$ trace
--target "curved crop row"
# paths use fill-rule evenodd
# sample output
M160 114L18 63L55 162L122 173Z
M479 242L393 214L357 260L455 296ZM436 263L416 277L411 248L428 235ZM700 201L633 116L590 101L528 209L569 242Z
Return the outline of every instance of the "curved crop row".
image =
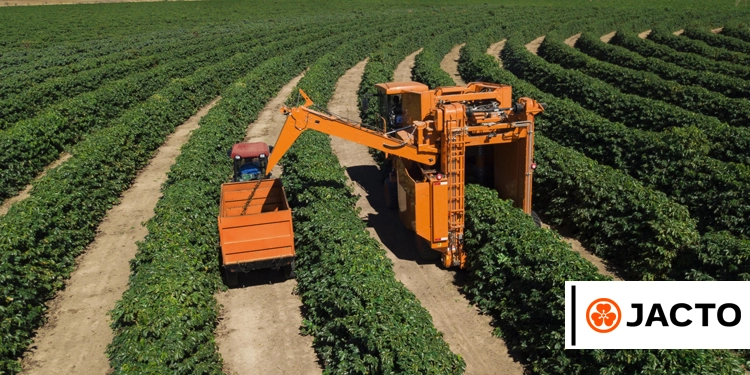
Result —
M459 67L463 78L483 77L489 81L510 84L513 88L516 96L526 96L547 102L549 109L537 120L537 128L543 133L548 131L552 135L559 128L563 129L561 133L576 131L585 135L591 132L603 134L596 139L606 140L622 136L610 132L610 136L606 137L605 126L596 126L597 122L605 125L609 123L567 100L561 100L538 90L526 82L519 79L509 72L499 67L492 57L486 55L483 50L489 43L488 39L479 38L464 46ZM630 266L631 262L637 262L641 257L634 249L645 247L661 248L666 245L658 245L662 240L658 238L648 239L640 237L641 233L632 230L640 225L639 221L621 220L621 226L611 226L612 230L603 231L599 230L600 221L608 216L593 215L589 217L585 216L577 218L583 223L576 225L580 228L592 228L580 233L585 238L597 238L589 242L607 247L621 242L620 238L639 238L640 243L635 247L618 247L611 252L633 257L632 261L625 262L623 266L633 278L642 279L648 274L667 277L671 269L670 260L676 254L684 251L686 244L694 243L697 234L693 220L686 216L670 225L676 237L669 241L666 247L673 249L664 254L673 254L668 258L660 261L656 272L651 266L641 269ZM586 184L582 184L571 191L571 195L585 197L590 193L576 192ZM657 204L667 206L674 205L674 201L667 200ZM615 192L619 190L618 183L606 190ZM562 220L567 219L568 214L554 217ZM598 154L603 153L607 147L598 147ZM514 44L511 40L510 49L514 49ZM626 157L634 153L626 151ZM551 196L552 203L557 197ZM597 144L592 141L592 148ZM506 42L506 49L510 47ZM560 209L572 209L572 207Z
M260 45L274 41L276 36L272 35L267 37L223 48L218 48L185 60L180 60L105 86L95 91L81 95L59 104L33 119L26 120L7 130L0 132L0 148L5 150L0 156L0 163L4 167L0 172L0 199L8 198L20 190L33 179L35 175L56 158L63 150L76 142L89 130L105 127L110 120L132 105L142 100L175 77L192 72L200 68L229 58L238 53L254 56L253 61L267 57L271 50ZM335 32L336 28L345 30L345 25L322 29L315 33L297 32L295 37L282 39L281 43L290 48L298 44L312 41L320 37Z
M660 101L631 94L625 94L608 84L578 71L563 69L556 65L545 63L542 59L531 56L522 51L525 59L531 59L533 65L529 66L519 65L515 67L529 72L536 67L544 69L537 71L533 81L552 94L567 97L574 100L584 107L612 121L619 121L630 127L643 130L659 132L674 127L696 127L704 132L698 137L709 141L700 147L709 146L708 156L724 161L750 164L750 128L730 126L713 117L695 113Z
M530 217L507 202L498 199L495 190L469 185L466 190L466 242L470 279L466 289L476 305L493 316L498 327L495 333L502 336L512 352L520 354L536 374L575 374L588 375L611 374L743 374L742 365L734 354L726 350L564 350L564 281L606 280L593 265L576 254L552 231L536 227ZM550 163L537 169L538 178L556 180L559 176L545 176L545 168L552 173L583 172L595 181L599 171L607 178L617 171L601 167L573 151L557 145L543 137L538 137L538 157Z
M699 221L701 230L729 230L738 235L748 235L750 231L750 204L743 197L750 195L750 165L722 162L705 156L707 150L702 141L702 132L694 128L677 128L664 132L648 132L609 122L569 101L566 103L549 95L538 93L554 109L548 112L547 118L554 118L548 130L544 128L544 132L564 141L566 145L572 145L594 159L622 170L648 185L665 192L690 208L691 212ZM532 55L516 42L508 41L503 51L504 65L517 76L529 82L535 82L545 89L552 89L557 94L565 95L566 86L582 80L575 73L546 62L542 58Z
M441 86L454 86L456 85L452 77L440 67L440 63L444 55L448 53L454 45L463 41L476 29L472 28L468 29L464 28L450 31L430 40L424 47L422 51L415 57L415 63L412 72L412 76L413 80L423 83L432 89ZM475 25L479 30L485 25Z
M669 62L673 63L684 68L699 71L708 71L734 77L740 78L746 80L750 80L750 68L737 65L726 62L712 60L696 54L679 52L665 45L659 44L664 38L668 38L673 34L657 28L652 30L647 39L641 39L635 33L625 32L618 32L613 38L610 43L624 47L645 57L654 57Z
M415 297L395 277L392 264L378 244L368 233L354 206L357 201L347 184L347 179L330 147L328 136L311 132L302 135L282 161L284 169L283 180L293 211L297 260L297 289L305 308L303 312L305 332L314 337L314 348L329 374L395 373L412 374L461 374L465 367L463 359L453 353L433 325L431 317ZM317 61L297 86L306 91L318 106L324 107L333 94L336 81L348 68L364 58L384 41L388 33L377 38L369 37L354 45L345 45ZM399 34L419 33L421 26L418 18L408 24L413 26L398 29Z
M747 66L750 62L750 55L731 51L721 48L714 47L701 40L691 39L690 35L695 33L702 34L702 32L692 28L686 28L684 34L679 36L664 32L660 29L652 39L677 51L688 53L696 54L712 60L725 61L729 63ZM723 36L720 38L730 39L734 39ZM715 36L711 32L711 36Z
M94 90L112 81L135 74L156 69L160 66L172 63L176 60L186 60L195 55L219 49L241 52L245 49L254 45L246 43L249 39L260 39L273 40L287 37L286 31L271 30L267 33L255 33L254 38L249 38L249 34L210 39L202 42L178 48L171 48L165 52L146 57L102 66L98 68L50 80L35 86L29 90L17 95L10 96L4 100L0 100L0 129L8 128L18 121L34 116L47 107L63 100L79 94Z
M12 206L8 214L0 218L0 230L6 240L0 244L0 294L8 297L0 302L0 333L5 338L0 348L0 370L15 369L15 359L28 345L30 333L42 322L46 308L44 304L63 284L63 279L73 270L75 257L93 240L96 228L106 212L130 183L138 170L146 164L154 151L174 128L219 94L220 90L246 71L289 47L284 43L274 43L264 46L264 53L241 54L195 73L187 78L176 80L141 104L127 112L110 126L91 135L72 150L73 157L61 166L53 170L37 183L31 197ZM332 43L344 39L340 36L324 40Z
M590 34L584 34L576 41L575 48L599 60L636 70L647 71L656 74L665 80L672 80L684 85L697 85L729 97L750 99L750 81L710 72L699 72L683 68L671 63L650 57L643 57L622 47L602 42Z
M106 350L116 374L162 373L181 374L221 374L222 364L214 339L219 307L213 293L222 286L218 268L218 234L216 220L218 213L220 186L231 174L231 166L226 157L226 150L243 139L248 124L255 120L267 101L274 97L281 87L321 55L324 50L340 42L350 34L343 33L339 37L323 39L288 51L281 42L273 45L283 56L269 58L221 93L223 99L205 116L182 149L162 189L164 195L157 203L155 216L146 223L149 234L138 247L138 252L132 263L130 286L111 313L116 337Z
M683 35L695 41L701 41L710 46L714 47L720 51L716 55L724 56L721 52L725 53L729 51L721 51L724 49L735 52L736 58L730 61L737 64L746 65L744 66L750 65L750 42L720 34L715 34L706 30L692 27L693 28L686 28Z
M720 34L739 39L744 41L750 43L750 30L747 26L737 25L733 25L731 26L725 26Z
M4 99L11 95L18 94L46 80L63 77L108 65L146 57L156 54L167 52L172 49L190 45L198 44L225 37L234 33L252 35L251 33L256 32L263 34L268 28L246 28L239 31L234 30L230 32L223 28L210 33L198 34L185 33L176 37L167 38L149 43L145 46L141 45L142 40L120 41L121 47L125 47L125 50L101 56L86 58L80 61L65 65L46 68L39 68L29 64L16 67L12 69L6 69L0 70L0 99ZM41 55L38 59L53 58L59 58L61 52L53 50L48 52L49 56Z
M548 61L562 66L568 69L574 69L606 82L627 93L664 101L691 111L715 117L734 126L750 127L750 101L742 99L733 99L697 86L685 86L672 81L665 80L652 73L625 68L592 58L551 38L546 38L540 47L538 54Z

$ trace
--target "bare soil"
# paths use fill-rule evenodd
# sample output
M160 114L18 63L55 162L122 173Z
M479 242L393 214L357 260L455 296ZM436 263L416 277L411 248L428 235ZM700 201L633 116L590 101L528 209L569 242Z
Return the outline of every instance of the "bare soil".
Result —
M580 33L578 33L564 40L564 43L569 46L574 48L575 44L582 34Z
M462 356L467 362L466 374L523 374L523 367L511 358L503 341L492 335L491 318L480 314L462 295L456 282L457 272L444 270L434 263L418 261L414 248L414 236L400 222L396 213L385 207L381 174L376 164L369 154L366 147L333 137L331 144L352 182L356 193L360 196L357 207L361 208L360 216L367 222L371 236L380 242L393 262L396 276L419 300L432 316L434 324L443 334L452 351ZM365 65L362 61L347 72L338 82L335 93L328 107L329 111L358 120L356 91Z
M199 0L9 0L5 1L0 1L0 7L7 6L24 6L47 5L94 4L128 2L146 2L169 1L201 1Z
M681 30L678 30L674 32L673 33L673 34L678 36L684 33L684 29L679 29Z
M0 216L6 215L8 211L12 205L25 199L29 197L33 186L33 183L26 186L25 189L15 196L7 199L0 205ZM71 153L63 152L59 158L55 161L47 166L33 181L37 181L43 177L48 171L57 167L61 165L71 157Z
M412 81L411 72L413 68L415 63L415 59L416 55L422 51L422 47L420 49L407 56L402 62L400 62L395 72L393 80L395 82L399 82Z
M648 30L646 30L638 34L638 37L642 39L646 39L650 34L652 30L650 29Z
M723 27L719 27L719 28L712 29L711 32L717 34L721 32L722 30L723 32Z
M454 82L459 86L465 86L466 84L462 79L458 71L458 62L460 55L460 50L465 44L465 43L454 46L452 49L447 55L445 55L440 64L441 68L445 71L450 74Z
M239 277L240 286L216 294L216 298L223 306L216 334L216 341L224 361L224 372L230 375L239 374L281 374L310 375L322 373L313 349L312 337L300 335L300 327L302 326L301 301L294 293L297 281L284 279L281 271L269 269L256 271ZM275 143L286 117L279 113L279 109L303 75L298 75L282 88L277 96L266 105L255 122L248 126L245 141L262 141L271 145ZM274 175L281 171L274 169Z
M526 44L525 46L527 50L536 55L538 54L538 50L541 44L544 40L546 36L541 36Z
M494 43L488 47L486 53L494 57L501 67L503 66L502 61L500 57L500 54L506 43L507 39L504 39L500 41L495 43Z
M613 31L600 37L600 40L605 43L609 43L610 40L616 35L616 31Z
M136 255L138 241L142 241L148 232L142 224L153 216L155 205L162 195L160 189L183 144L188 141L192 130L197 129L199 121L220 98L216 98L175 130L158 150L150 162L139 174L131 187L123 193L120 203L109 210L99 227L95 240L77 260L77 267L63 289L49 304L48 323L37 331L34 341L23 362L24 374L106 374L110 369L109 362L104 350L113 338L108 314L127 287L130 273L129 261Z

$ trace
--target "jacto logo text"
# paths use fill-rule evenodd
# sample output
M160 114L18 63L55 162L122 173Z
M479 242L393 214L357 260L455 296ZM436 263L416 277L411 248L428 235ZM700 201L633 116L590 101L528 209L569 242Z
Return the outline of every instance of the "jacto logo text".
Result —
M750 324L743 320L743 311L750 311L750 282L566 282L565 339L566 349L741 349L750 348Z

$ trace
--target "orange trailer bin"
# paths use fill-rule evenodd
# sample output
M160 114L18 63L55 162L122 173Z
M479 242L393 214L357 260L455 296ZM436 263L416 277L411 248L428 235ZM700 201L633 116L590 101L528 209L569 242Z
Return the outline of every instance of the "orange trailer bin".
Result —
M263 268L275 268L284 267L288 277L293 275L293 264L295 253L291 211L289 207L283 187L280 179L266 179L268 180L225 183L221 188L221 200L218 221L221 248L222 264L228 281L233 281L238 273Z

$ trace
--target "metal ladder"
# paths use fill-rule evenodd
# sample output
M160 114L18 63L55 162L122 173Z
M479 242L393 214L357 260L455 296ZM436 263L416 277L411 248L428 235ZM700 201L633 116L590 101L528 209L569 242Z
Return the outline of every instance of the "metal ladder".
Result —
M445 130L447 146L444 158L444 167L448 183L449 247L450 259L444 260L445 266L462 266L465 260L463 254L464 210L465 164L465 155L467 131L464 117L445 118Z

